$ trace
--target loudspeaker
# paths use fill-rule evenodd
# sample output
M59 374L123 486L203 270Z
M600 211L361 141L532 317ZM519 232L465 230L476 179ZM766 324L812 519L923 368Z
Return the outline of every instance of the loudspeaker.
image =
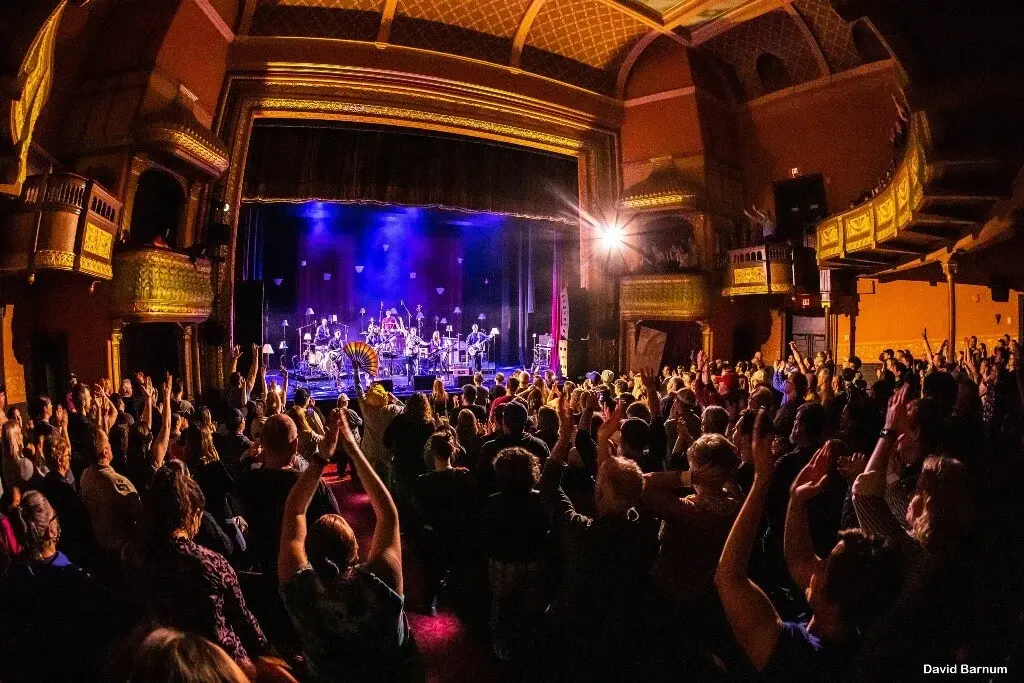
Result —
M1009 286L1006 284L1001 282L999 283L993 282L991 286L991 293L993 302L1005 303L1009 301Z
M453 367L452 372L453 376L460 377L471 376L472 374L468 366L456 366L458 367Z
M264 342L263 325L264 291L263 281L244 281L235 283L233 339L235 343L245 348L254 343L262 346Z
M590 326L589 313L589 304L587 291L577 287L567 287L562 289L560 298L561 318L560 332L562 338L572 340L588 339Z
M465 386L473 383L473 379L472 375L463 375L457 377L457 385L460 389Z
M392 379L377 379L379 380L374 380L376 384L378 384L388 392L393 394L394 388L394 383Z
M413 387L415 391L428 391L432 390L434 380L436 379L434 375L416 375L414 378Z

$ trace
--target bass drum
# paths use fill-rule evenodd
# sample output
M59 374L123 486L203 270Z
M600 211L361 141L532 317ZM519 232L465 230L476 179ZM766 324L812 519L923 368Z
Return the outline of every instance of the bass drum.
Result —
M308 350L305 355L305 361L310 368L319 368L323 363L325 356L324 352L314 349Z

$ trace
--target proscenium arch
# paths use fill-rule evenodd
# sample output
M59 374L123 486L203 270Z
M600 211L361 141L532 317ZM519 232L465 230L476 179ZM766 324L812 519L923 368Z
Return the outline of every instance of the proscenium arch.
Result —
M578 164L579 205L582 210L598 216L615 206L622 189L617 128L604 125L582 112L542 102L513 104L516 94L418 75L337 67L313 77L307 64L294 73L287 66L275 64L270 73L229 75L218 119L218 132L230 145L232 162L225 181L223 198L234 208L230 217L231 236L225 261L218 269L215 282L216 302L212 319L229 329L234 314L234 275L239 215L249 140L255 122L260 118L324 120L394 126L419 130L430 130L489 140L576 157ZM590 285L599 301L611 306L613 293L595 270L586 245L591 241L582 231L591 229L581 222L580 277L582 286ZM213 385L223 386L222 354L213 349L205 356ZM365 98L369 91L374 97L369 101Z

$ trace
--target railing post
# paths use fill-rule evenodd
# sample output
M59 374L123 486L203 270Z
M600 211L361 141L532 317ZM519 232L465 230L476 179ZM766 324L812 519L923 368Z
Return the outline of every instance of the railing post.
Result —
M948 261L943 264L943 271L946 277L948 293L948 353L947 358L951 360L956 357L956 298L955 277L957 270L957 264L952 261Z

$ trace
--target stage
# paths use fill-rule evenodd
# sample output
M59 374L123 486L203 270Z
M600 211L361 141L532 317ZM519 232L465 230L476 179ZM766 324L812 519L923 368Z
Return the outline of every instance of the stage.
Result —
M352 378L348 377L342 379L340 387L331 378L299 379L289 373L288 400L292 399L297 388L302 387L308 390L311 396L319 402L332 405L341 393L347 394L351 400L355 400L356 394ZM416 391L405 376L385 379L392 381L392 392L402 401ZM506 378L512 373L523 368L512 366L502 366L483 370L484 384L488 389L494 386L494 377L497 372L502 372ZM445 377L445 389L451 395L461 394L461 383L471 383L472 374L467 376ZM282 386L282 377L279 371L274 370L267 373L267 383L276 382L278 386ZM428 393L429 388L419 390ZM364 387L367 380L364 376Z
M288 368L291 389L304 385L317 398L335 397L339 388L353 396L350 355L354 343L380 360L376 379L392 382L396 396L408 395L415 389L408 374L420 376L419 390L429 390L435 376L444 378L448 391L457 390L481 358L486 377L510 368L558 371L557 342L561 325L560 297L564 286L578 286L579 230L555 221L436 208L378 205L371 206L313 201L300 203L251 204L243 206L236 276L235 340L242 344L255 337L262 342L268 368Z

